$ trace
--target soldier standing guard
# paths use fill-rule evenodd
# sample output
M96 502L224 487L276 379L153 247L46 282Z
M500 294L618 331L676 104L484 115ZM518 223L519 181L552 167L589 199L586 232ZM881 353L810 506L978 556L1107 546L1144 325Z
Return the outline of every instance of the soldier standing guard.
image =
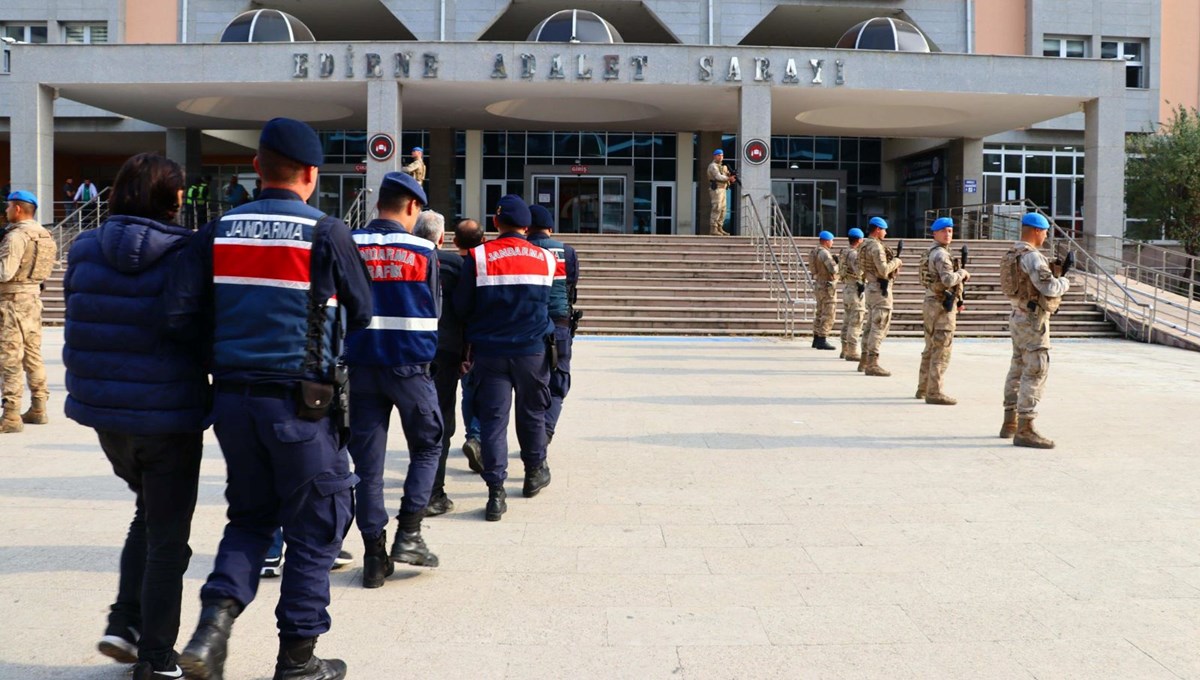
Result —
M707 174L709 183L711 206L710 229L710 235L731 235L723 229L727 206L727 190L730 184L736 181L736 177L723 162L723 150L719 149L713 151L713 160L708 167Z
M0 420L0 433L21 433L24 424L44 424L48 422L46 407L48 396L47 380L41 352L42 318L41 286L51 272L56 260L57 248L52 236L42 225L33 219L38 206L37 198L29 191L16 191L8 194L5 212L8 223L0 233L0 391L4 412ZM20 409L24 388L27 381L32 396L30 409L22 415Z
M1047 237L1049 222L1040 213L1027 213L1022 219L1021 239L1001 258L1001 288L1012 304L1009 323L1013 346L1011 365L1004 386L1004 420L1000 434L1001 438L1013 438L1016 446L1047 449L1054 448L1054 442L1040 435L1034 428L1037 405L1041 398L1049 367L1050 331L1050 315L1058 309L1062 297L1069 289L1069 283L1058 263L1051 265L1039 250Z
M411 153L413 160L401 168L402 172L411 175L419 185L423 186L426 175L426 166L423 161L423 148L418 146L412 148Z
M859 249L862 243L864 234L860 228L851 228L848 233L849 246L841 251L838 262L838 280L842 285L843 321L841 329L841 340L842 344L841 357L849 361L860 361L860 347L864 313L863 298L864 290L863 277L859 261Z
M816 305L813 324L814 339L811 347L822 350L837 349L826 340L833 327L836 314L836 296L835 281L838 264L831 252L834 236L830 231L820 231L819 236L819 246L811 251L809 259L809 266L815 281L815 293Z
M902 262L883 242L889 225L882 217L871 217L868 236L861 248L859 259L865 282L865 292L868 317L859 369L871 376L889 377L891 373L879 365L880 348L889 331L893 305L892 281L902 266Z
M916 398L925 400L926 404L955 405L956 400L946 395L942 388L943 375L949 364L957 315L961 301L960 288L971 276L950 254L948 248L953 238L953 220L943 216L932 223L931 230L935 243L921 258L919 272L925 293L922 310L925 344L921 359Z
M276 611L280 646L273 680L338 680L346 676L346 663L313 656L317 637L329 630L329 574L353 514L352 490L357 480L342 449L344 421L337 358L342 332L366 328L372 313L370 279L346 224L306 204L317 188L323 153L319 136L306 123L278 117L264 125L254 165L265 185L260 200L237 207L204 227L192 240L167 296L167 323L172 332L185 337L212 336L211 363L214 380L213 426L227 465L228 521L210 574L200 593L202 608L197 628L178 661L189 679L222 678L233 621L256 597L260 570L277 528L282 525L287 552Z

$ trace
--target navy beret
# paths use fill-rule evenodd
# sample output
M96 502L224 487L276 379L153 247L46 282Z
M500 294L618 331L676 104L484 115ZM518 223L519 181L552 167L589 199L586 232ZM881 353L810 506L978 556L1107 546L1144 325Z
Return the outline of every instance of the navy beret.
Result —
M531 219L530 210L523 200L518 195L509 194L502 197L497 204L495 214L499 221L514 227L530 227Z
M381 189L387 189L401 192L409 194L416 198L423 206L428 204L428 200L426 194L418 182L411 176L402 172L389 172L384 177L381 183Z
M537 229L554 229L554 220L549 210L543 206L535 204L529 206L529 211L531 218L530 227Z
M324 161L323 149L319 136L310 126L300 120L278 117L269 121L264 127L260 136L259 145L290 159L308 166L321 166Z

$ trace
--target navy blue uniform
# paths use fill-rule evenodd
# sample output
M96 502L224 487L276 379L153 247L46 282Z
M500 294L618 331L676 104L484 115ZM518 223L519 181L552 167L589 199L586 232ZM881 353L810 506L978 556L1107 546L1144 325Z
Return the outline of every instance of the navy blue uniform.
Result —
M562 409L563 403L571 387L570 365L572 353L573 336L570 327L570 316L576 297L579 271L577 254L574 248L551 238L546 231L535 231L529 237L530 242L548 250L555 255L557 262L556 272L549 303L549 312L554 325L554 334L557 347L557 363L550 376L550 386L551 401L546 413L546 433L548 441L553 438Z
M419 513L428 505L438 466L442 440L442 418L430 369L438 344L438 317L440 302L437 253L430 241L409 234L399 222L377 218L352 235L373 282L374 316L367 328L347 337L346 362L350 368L350 415L351 433L349 451L361 480L356 488L359 530L368 543L384 531L389 517L384 507L383 476L389 425L393 408L398 410L409 450L409 461L400 513Z
M474 389L473 405L480 422L483 476L489 487L502 486L507 476L508 447L507 430L514 391L516 398L516 425L522 460L527 471L540 467L546 460L545 413L550 404L549 368L545 354L545 337L553 331L547 305L557 263L552 253L532 245L520 233L506 233L475 248L465 259L455 295L456 310L467 320L467 340L472 346L473 366L467 377Z
M227 465L228 521L210 577L200 593L204 603L232 598L244 608L255 598L261 566L277 527L282 525L287 551L276 615L281 638L312 638L329 630L329 572L352 518L352 489L358 478L351 472L332 419L305 420L297 417L299 381L330 382L336 353L335 316L340 308L349 331L365 327L371 319L371 290L365 270L346 225L305 204L295 192L265 188L261 199L234 209L204 227L193 241L193 257L183 258L168 301L168 326L181 334L212 333L212 366L216 390L212 419Z

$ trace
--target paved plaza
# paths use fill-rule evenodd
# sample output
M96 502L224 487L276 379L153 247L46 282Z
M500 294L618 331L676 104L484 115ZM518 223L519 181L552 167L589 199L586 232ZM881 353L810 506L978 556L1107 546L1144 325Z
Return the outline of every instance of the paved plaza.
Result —
M690 680L725 678L1200 678L1200 353L1120 341L1057 341L1039 428L1060 445L1053 451L1019 449L996 437L1010 344L1005 340L959 340L946 383L958 407L930 407L913 399L920 343L888 340L881 361L893 378L866 378L832 353L807 349L808 341L580 338L576 345L574 386L549 458L554 482L534 500L520 498L520 462L511 470L509 510L501 523L483 522L486 489L454 449L447 487L456 511L426 521L425 537L443 565L435 571L401 567L382 590L359 587L361 560L333 575L333 626L317 653L347 659L351 678L682 678ZM45 340L52 385L52 423L0 441L0 678L122 679L126 671L94 650L116 587L118 555L133 506L132 495L112 473L91 431L63 418L62 331L49 330ZM180 647L191 634L198 614L197 591L211 565L223 524L224 462L209 432L191 544L195 553L187 574ZM264 580L257 601L236 621L227 678L270 678L276 646L273 611L279 581ZM387 499L398 506L406 460L399 425L391 433ZM354 530L345 545L361 559L362 544Z

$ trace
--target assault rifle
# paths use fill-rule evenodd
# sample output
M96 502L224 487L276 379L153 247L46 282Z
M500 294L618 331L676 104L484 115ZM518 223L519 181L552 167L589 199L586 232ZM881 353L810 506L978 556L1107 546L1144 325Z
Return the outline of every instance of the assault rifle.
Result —
M965 283L960 282L954 289L949 289L944 292L943 301L943 308L948 313L952 311L956 305L961 312L965 302ZM965 269L968 263L969 251L967 246L963 245L960 250L960 257L958 269Z
M889 293L889 289L891 277L883 278L878 279L880 286L881 294L886 297ZM902 255L904 248L904 240L899 240L893 259L898 259Z

